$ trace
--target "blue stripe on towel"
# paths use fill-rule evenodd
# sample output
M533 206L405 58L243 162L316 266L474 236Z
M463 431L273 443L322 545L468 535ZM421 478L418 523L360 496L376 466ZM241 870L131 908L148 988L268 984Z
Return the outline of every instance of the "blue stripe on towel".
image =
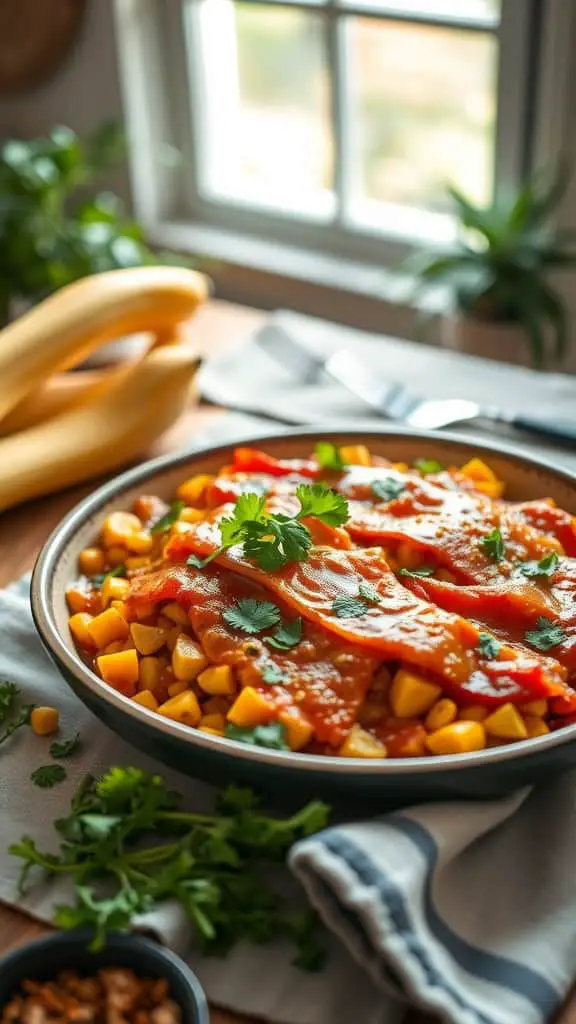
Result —
M417 823L400 815L391 815L386 817L385 825L396 829L411 840L425 858L430 868L424 894L424 914L429 931L450 954L456 963L473 976L508 989L529 1000L545 1019L549 1018L560 1005L561 997L545 978L535 971L508 958L495 955L470 944L453 932L436 910L431 896L431 879L438 855L437 845L428 831ZM411 924L405 894L373 861L365 852L346 836L335 829L324 833L322 837L325 846L344 860L357 874L361 882L377 889L389 911L398 934L402 937L411 953L419 962L431 985L441 988L460 1006L466 1008L477 1015L478 1020L490 1024L490 1019L462 1000L460 994L451 987L437 970ZM366 936L366 931L358 918L358 925Z

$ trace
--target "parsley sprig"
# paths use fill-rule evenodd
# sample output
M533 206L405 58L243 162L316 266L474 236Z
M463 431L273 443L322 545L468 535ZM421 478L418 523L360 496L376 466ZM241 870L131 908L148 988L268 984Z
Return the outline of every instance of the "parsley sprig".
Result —
M223 954L241 940L265 943L281 935L289 936L297 946L297 964L311 970L321 966L322 954L315 933L315 916L296 914L266 881L263 863L283 861L294 841L326 826L329 808L314 800L289 818L274 818L262 812L252 791L231 785L221 793L215 813L199 814L182 809L180 795L170 791L160 775L154 775L134 767L114 767L98 781L87 775L73 797L68 814L54 824L61 846L56 854L39 850L31 837L23 836L9 851L22 861L20 885L23 892L35 866L52 876L68 877L74 885L75 901L56 908L55 924L64 930L83 926L94 930L94 949L102 948L109 931L129 929L133 917L169 899L178 902L195 928L200 945L206 953Z
M270 514L265 511L266 497L249 492L241 495L236 502L232 516L224 518L220 521L221 545L212 554L202 560L193 555L188 558L187 563L201 569L227 549L242 543L245 556L252 559L265 571L277 571L290 563L307 560L312 544L311 532L301 520L310 517L316 518L325 524L334 527L340 526L347 521L349 514L347 502L341 495L322 484L316 483L311 485L300 485L296 490L296 496L300 504L300 509L296 515Z
M0 744L5 742L18 730L24 726L29 725L31 712L34 708L34 704L26 705L18 709L17 704L20 693L19 686L9 681L2 681L0 685L0 725L3 730L0 734Z
M480 545L487 556L494 562L501 562L504 556L504 543L500 529L496 527L488 534L480 540Z

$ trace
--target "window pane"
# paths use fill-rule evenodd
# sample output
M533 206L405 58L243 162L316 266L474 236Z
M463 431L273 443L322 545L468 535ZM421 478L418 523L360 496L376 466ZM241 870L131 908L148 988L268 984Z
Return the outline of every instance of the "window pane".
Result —
M352 75L351 133L352 137L353 217L374 219L374 202L407 205L441 212L449 207L443 191L448 181L460 186L473 200L488 201L492 193L496 94L496 41L490 34L391 22L376 23L371 19L351 19L348 25Z
M501 0L395 0L338 0L344 6L354 6L364 8L372 8L383 13L400 14L407 16L417 16L425 18L451 19L466 23L493 25L499 22L501 11Z
M203 191L211 197L231 198L258 205L328 217L333 209L332 135L329 114L329 81L321 17L303 10L275 6L267 7L254 4L234 4L226 0L203 0L201 15L204 90Z

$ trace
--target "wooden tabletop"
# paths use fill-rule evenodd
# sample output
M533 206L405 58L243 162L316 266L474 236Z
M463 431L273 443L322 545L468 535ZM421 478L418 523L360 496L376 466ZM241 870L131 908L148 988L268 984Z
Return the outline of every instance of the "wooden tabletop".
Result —
M31 568L41 547L49 534L65 514L84 496L94 489L102 481L94 481L45 499L35 501L0 515L0 587L4 586ZM213 300L209 305L199 311L191 326L191 334L200 353L204 355L212 354L247 335L262 323L266 314L260 311ZM189 410L146 456L152 456L172 451L191 443L195 434L220 415L222 409L192 405ZM32 920L22 913L0 904L0 956L12 947L31 940L48 931L47 926ZM255 1021L211 1007L211 1024L256 1024ZM572 997L555 1024L576 1024L576 998ZM409 1014L403 1024L428 1024L421 1014Z

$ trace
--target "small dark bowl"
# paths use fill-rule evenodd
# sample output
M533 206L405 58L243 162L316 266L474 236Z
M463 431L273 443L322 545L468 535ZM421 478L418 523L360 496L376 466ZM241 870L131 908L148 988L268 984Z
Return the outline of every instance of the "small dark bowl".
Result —
M78 573L79 550L93 543L107 514L116 509L127 509L143 491L170 498L182 480L195 473L212 473L231 459L232 444L159 458L122 474L81 502L57 527L40 554L32 579L32 610L38 631L47 649L73 690L101 721L127 741L182 772L219 784L235 781L272 795L275 802L300 800L318 796L356 809L361 803L382 809L433 800L498 797L533 782L541 782L576 765L576 725L517 743L466 754L379 760L318 755L270 750L203 733L155 714L107 686L79 657L69 630L65 590ZM506 484L506 495L517 502L547 495L576 516L576 477L571 473L508 448L448 434L384 427L379 430L347 429L291 430L285 434L245 438L241 442L287 458L307 456L319 439L328 438L338 445L365 442L375 454L411 464L416 457L435 459L446 465L462 464L474 456L483 457Z
M110 935L103 950L93 954L88 948L92 934L89 930L75 930L67 932L59 932L14 950L0 960L0 1010L4 1007L25 979L44 981L52 980L61 970L74 970L83 975L91 976L101 968L110 966L131 968L139 977L165 978L169 984L171 997L182 1010L182 1024L209 1024L209 1014L206 999L199 981L187 965L175 954L154 942L139 935L114 933Z

